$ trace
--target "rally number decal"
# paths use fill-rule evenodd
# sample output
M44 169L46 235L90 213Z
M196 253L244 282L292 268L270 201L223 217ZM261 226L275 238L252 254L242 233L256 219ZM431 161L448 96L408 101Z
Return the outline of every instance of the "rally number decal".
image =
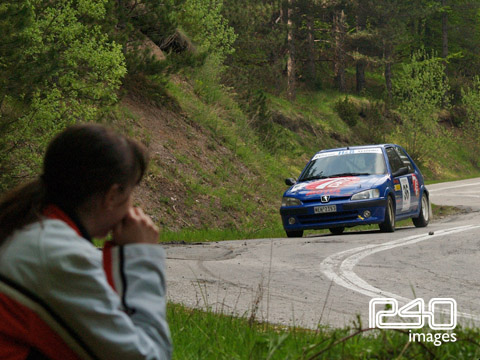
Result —
M338 194L342 191L340 190L350 186L352 186L361 181L359 177L344 177L340 178L336 178L317 181L309 184L304 188L311 191L306 194L308 196L312 195L325 194L329 195Z
M411 192L409 183L408 178L405 177L400 179L402 191L402 195L403 199L402 204L402 211L408 211L410 208L411 196Z

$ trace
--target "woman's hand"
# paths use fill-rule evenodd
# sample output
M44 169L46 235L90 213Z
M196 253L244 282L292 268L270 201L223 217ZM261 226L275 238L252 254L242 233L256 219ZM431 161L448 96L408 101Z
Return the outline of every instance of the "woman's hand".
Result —
M117 245L122 245L138 243L150 243L154 244L158 243L158 235L159 231L157 227L153 222L149 216L144 213L142 209L131 207L124 218L113 228L113 243Z

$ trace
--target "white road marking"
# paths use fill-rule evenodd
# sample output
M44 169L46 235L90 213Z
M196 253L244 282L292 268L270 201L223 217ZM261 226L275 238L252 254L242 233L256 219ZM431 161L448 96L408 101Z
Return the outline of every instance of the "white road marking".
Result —
M434 189L429 190L429 192L434 192L451 189L470 186L480 185L480 182L476 182L476 183L463 184L463 185L450 186Z
M453 193L455 194L451 194L453 195L461 197L465 197L472 198L470 197L480 198L480 195L467 194Z
M416 235L380 244L367 245L344 251L334 254L328 257L320 264L320 268L327 278L341 286L372 298L377 297L387 297L394 298L401 302L407 303L412 300L396 294L382 290L371 285L356 275L353 269L362 259L375 253L392 249L398 247L414 244L423 241L438 237L475 229L480 228L480 226L468 225L444 230L435 231L435 234L431 235L426 234ZM466 313L457 312L457 316L474 320L480 321L480 316Z

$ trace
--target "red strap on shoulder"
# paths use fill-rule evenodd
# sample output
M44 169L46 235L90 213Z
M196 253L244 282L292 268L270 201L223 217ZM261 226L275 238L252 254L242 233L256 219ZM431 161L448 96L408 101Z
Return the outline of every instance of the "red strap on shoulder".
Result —
M116 291L113 276L112 252L112 250L113 246L114 247L113 243L111 241L107 241L104 245L103 250L103 265L104 271L106 275L107 280L110 286Z
M46 206L43 211L43 215L50 219L53 219L60 220L68 224L72 229L76 231L79 236L82 236L80 231L77 226L70 218L70 217L57 206L52 204L51 204L47 206Z

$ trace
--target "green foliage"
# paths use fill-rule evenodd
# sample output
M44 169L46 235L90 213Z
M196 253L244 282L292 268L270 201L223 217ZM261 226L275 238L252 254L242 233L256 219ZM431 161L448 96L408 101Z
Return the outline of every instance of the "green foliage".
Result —
M245 93L251 90L260 89L280 93L284 87L285 82L282 73L285 68L286 63L284 58L285 42L286 37L281 17L281 1L269 1L247 0L242 1L232 0L224 0L224 15L238 36L235 42L235 52L227 58L226 62L232 71L227 72L223 78L226 82L240 93Z
M158 103L165 102L165 87L168 80L168 75L182 67L183 63L177 58L173 59L175 63L171 63L167 53L175 53L183 51L182 39L178 40L176 34L178 25L175 13L180 0L167 0L163 1L149 0L130 1L124 0L107 0L107 17L103 25L103 29L116 43L121 44L127 70L126 76L123 83L129 91L146 97ZM181 49L174 49L178 45ZM158 93L152 92L156 88Z
M261 138L264 145L267 149L274 150L280 145L279 142L283 141L280 131L282 129L277 128L272 120L272 115L268 107L266 94L262 90L258 90L253 92L248 96L250 100L248 104L247 112L248 112L253 127L258 133Z
M372 144L384 143L387 141L387 137L392 131L394 129L395 119L394 113L390 112L383 101L373 100L367 101L363 100L361 107L360 116L363 120L358 122L354 130L361 138L365 143Z
M180 305L168 303L167 310L174 348L173 359L247 359L251 360L276 359L329 359L376 359L380 360L403 359L417 359L421 360L434 359L444 360L451 359L477 359L480 355L480 351L478 342L479 330L456 327L455 332L459 341L436 346L430 343L409 341L409 331L362 329L360 325L338 329L332 329L319 325L317 329L312 330L255 322L255 314L245 314L238 318L223 313L227 308L217 302L205 311L190 309ZM207 303L210 298L206 287L199 281L196 285L203 300Z
M272 111L268 94L262 90L254 90L247 93L248 102L245 107L245 111L249 118L249 123L258 135L259 140L263 148L272 154L294 153L297 147L299 136L294 132L302 127L301 120L293 120L286 117L280 113Z
M39 157L51 136L69 124L81 121L94 121L100 119L109 106L117 101L116 92L126 71L121 47L107 38L98 24L105 16L105 1L82 0L77 2L69 1L53 1L46 3L40 0L30 1L4 1L0 8L0 28L2 32L11 24L15 24L12 29L5 32L8 36L0 38L0 62L1 66L0 81L0 149L2 153L0 164L0 184L6 185L21 176L29 176L36 171ZM21 45L16 47L11 44Z
M232 227L226 229L204 228L200 229L190 228L185 228L179 231L173 231L165 230L160 232L159 236L160 242L171 242L175 243L182 242L188 243L201 242L212 242L229 240L248 239L277 238L284 237L285 233L280 223L276 223L272 224L268 227L259 229L257 223L252 222L243 226L239 229Z
M441 6L441 1L432 2L431 7L430 16L427 17L424 25L426 30L421 33L422 37L420 40L427 49L431 49L441 53L442 49L442 16L446 13L448 24L448 44L449 60L447 64L448 72L454 74L453 77L458 78L464 77L470 79L480 71L480 60L477 54L477 50L480 43L480 30L477 25L478 19L478 12L480 8L480 2L477 0L447 0L445 6Z
M466 121L464 124L465 131L467 135L467 143L472 153L477 155L480 150L480 141L479 143L480 135L480 77L476 76L471 87L462 91L462 103L466 112ZM478 160L478 156L476 156L476 165L480 167L480 163Z
M348 96L345 96L344 100L340 99L335 103L334 108L337 113L341 119L351 127L354 127L357 123L359 116L359 112L355 103L350 100Z
M147 75L157 74L161 69L159 69L159 60L154 57L151 50L146 41L148 39L161 48L170 42L167 40L176 33L177 23L175 16L175 10L178 5L179 0L167 0L163 1L149 0L130 1L124 0L108 0L108 18L104 25L105 30L111 38L123 46L123 50L126 57L126 63L129 74L141 72Z
M185 0L178 12L178 16L179 26L189 34L194 43L199 44L200 50L209 53L214 60L216 66L221 68L226 56L234 52L233 44L237 38L233 28L229 26L228 22L222 14L223 0Z
M394 101L401 116L401 124L397 126L394 136L397 141L403 143L410 155L420 162L424 162L429 158L435 158L437 152L441 150L447 135L438 124L438 109L449 106L450 100L448 95L449 87L448 82L445 76L445 68L442 59L437 58L434 53L429 54L424 49L414 52L410 62L402 65L402 72L398 74L393 84Z
M209 104L213 104L219 100L223 95L225 88L224 86L220 84L218 77L219 71L217 61L213 56L208 56L205 62L202 66L195 69L191 72L191 77L193 81L194 85L194 90L196 94Z

